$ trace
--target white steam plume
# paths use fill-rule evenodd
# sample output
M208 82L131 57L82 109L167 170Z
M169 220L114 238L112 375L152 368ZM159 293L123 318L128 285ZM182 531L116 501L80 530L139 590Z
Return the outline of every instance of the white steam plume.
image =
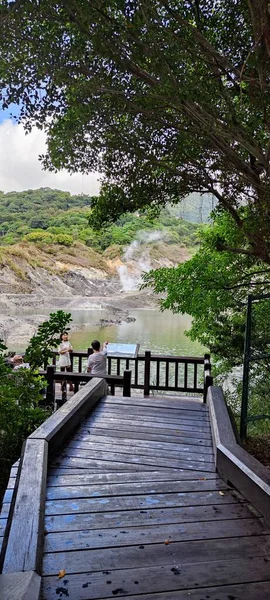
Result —
M151 264L149 252L149 249L144 247L143 244L148 244L163 239L165 232L157 231L153 231L148 233L144 231L140 231L137 238L126 249L123 258L123 262L127 263L118 267L118 271L123 291L132 291L137 290L143 279L141 278L142 272L148 272L151 268ZM142 246L141 253L140 252L140 246Z

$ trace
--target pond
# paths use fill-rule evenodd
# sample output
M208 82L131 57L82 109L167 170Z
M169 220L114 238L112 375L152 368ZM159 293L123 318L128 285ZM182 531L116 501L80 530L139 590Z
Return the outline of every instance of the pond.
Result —
M161 312L157 309L135 309L128 310L129 317L133 317L134 321L117 323L100 324L100 320L122 318L123 313L110 314L108 310L96 309L67 309L72 315L72 320L70 338L74 350L85 350L90 346L93 339L97 339L102 342L106 340L116 343L140 343L140 354L149 349L152 353L170 355L202 355L206 350L200 343L191 341L184 333L191 327L191 317L187 315L174 314L169 311ZM57 308L52 307L35 310L31 307L21 307L20 313L21 317L34 316L41 316L45 321L51 312L55 312ZM26 346L18 337L16 347L10 349L22 353ZM17 313L10 311L10 316Z
M135 309L129 311L129 316L137 319L132 322L123 322L119 324L111 324L103 326L97 325L98 321L105 316L102 310L80 310L72 311L73 323L78 329L70 334L70 339L74 349L83 350L90 346L92 339L98 339L101 341L108 340L111 342L126 343L140 343L140 353L149 350L158 354L191 355L202 355L206 349L200 344L192 341L185 335L185 331L189 329L191 325L191 318L186 315L182 315L174 314L169 311L161 312L157 309Z

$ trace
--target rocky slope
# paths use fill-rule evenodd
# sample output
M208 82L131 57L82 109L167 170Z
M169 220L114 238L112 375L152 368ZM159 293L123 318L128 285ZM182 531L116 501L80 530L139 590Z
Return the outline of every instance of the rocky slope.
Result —
M140 281L142 271L163 266L172 266L187 259L188 253L186 249L176 244L167 245L163 242L157 242L153 244L137 244L133 242L122 256L121 250L116 247L114 252L107 251L102 255L81 243L76 241L70 248L57 245L44 245L39 247L35 244L23 242L12 246L0 247L0 293L2 297L6 294L36 294L42 296L59 296L70 297L78 294L84 296L108 295L117 290L131 291L137 289Z
M108 249L101 255L78 241L69 248L58 245L42 246L25 242L12 246L0 247L0 336L9 347L16 347L18 338L23 346L35 332L38 324L43 320L47 309L62 310L104 308L104 319L113 322L128 319L128 309L155 306L157 302L151 291L139 290L142 271L163 266L172 266L189 258L187 250L176 244L168 245L160 241L151 244L131 244L124 253L117 247ZM27 316L27 307L32 313L35 308L35 315Z

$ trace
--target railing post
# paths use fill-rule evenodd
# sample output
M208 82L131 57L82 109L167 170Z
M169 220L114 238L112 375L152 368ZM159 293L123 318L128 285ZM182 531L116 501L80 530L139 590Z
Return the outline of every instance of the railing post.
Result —
M131 370L125 370L123 374L123 396L126 397L130 397L131 395Z
M151 352L149 351L145 351L145 358L144 377L144 396L149 396L150 390L150 370L151 356Z
M73 365L74 361L73 352L70 352L71 369L72 373L74 369L73 370Z
M54 379L55 367L54 365L50 365L48 366L47 367L47 373L46 378L47 378L46 399L46 405L51 405L49 406L54 407L55 393L55 383Z
M204 387L203 398L203 402L206 403L207 397L208 388L213 385L213 378L211 375L211 371L210 354L205 354L204 357Z
M92 347L88 347L87 350L87 362L88 364L88 360L89 356L93 354L93 352L94 352Z
M61 383L61 390L62 394L61 398L61 402L59 404L59 400L58 403L59 407L63 405L67 400L67 380L62 380Z
M204 387L203 402L206 403L208 388L213 385L213 377L209 375L208 374L205 378Z

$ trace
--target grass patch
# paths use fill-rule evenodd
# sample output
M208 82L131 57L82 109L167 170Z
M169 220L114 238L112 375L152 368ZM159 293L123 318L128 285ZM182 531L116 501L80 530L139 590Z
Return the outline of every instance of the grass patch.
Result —
M123 247L120 245L115 244L110 246L103 252L103 254L104 258L108 260L112 260L116 258L121 258L123 253Z
M4 264L10 268L15 274L17 277L23 280L29 279L25 271L20 268L17 263L8 256L5 256L4 259Z

